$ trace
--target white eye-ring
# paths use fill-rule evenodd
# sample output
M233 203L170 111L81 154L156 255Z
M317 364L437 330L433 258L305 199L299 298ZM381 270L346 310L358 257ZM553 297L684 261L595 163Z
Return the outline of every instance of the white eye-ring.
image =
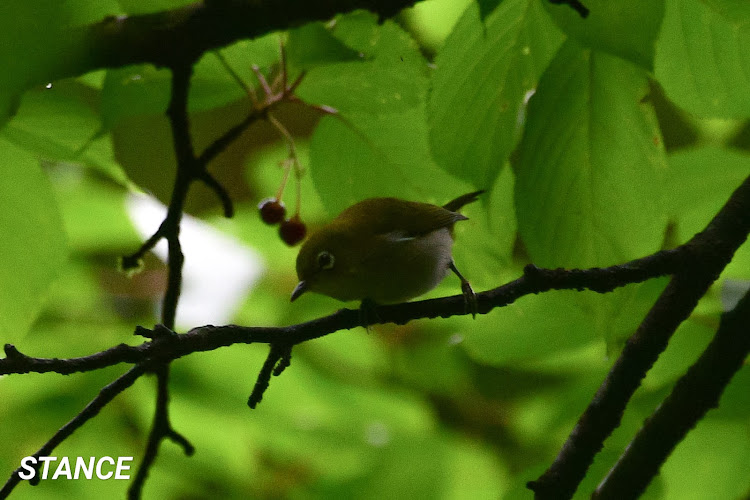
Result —
M335 260L333 255L329 252L324 250L320 252L317 256L317 261L319 269L323 270L330 269L334 267Z

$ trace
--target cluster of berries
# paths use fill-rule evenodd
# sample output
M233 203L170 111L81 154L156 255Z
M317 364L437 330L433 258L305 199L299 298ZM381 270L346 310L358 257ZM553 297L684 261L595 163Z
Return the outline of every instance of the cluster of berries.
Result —
M273 225L280 224L279 233L282 240L289 246L294 246L304 239L306 232L306 227L297 214L286 220L286 208L282 201L272 197L262 200L258 206L261 218L266 224Z

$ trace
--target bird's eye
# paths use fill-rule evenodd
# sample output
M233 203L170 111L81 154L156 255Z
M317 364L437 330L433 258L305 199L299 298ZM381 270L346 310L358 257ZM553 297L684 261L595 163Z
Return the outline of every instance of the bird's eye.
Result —
M334 256L330 252L326 251L321 251L317 256L317 260L319 269L324 270L333 268L335 261Z

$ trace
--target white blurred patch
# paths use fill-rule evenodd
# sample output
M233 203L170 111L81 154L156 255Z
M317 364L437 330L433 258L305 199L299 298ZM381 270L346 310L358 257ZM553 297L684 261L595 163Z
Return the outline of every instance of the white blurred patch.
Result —
M372 422L367 427L365 431L365 440L369 445L380 448L386 446L390 441L390 433L387 427L381 422Z
M181 295L176 313L176 325L185 329L206 324L226 324L232 319L245 296L262 275L264 265L259 254L233 238L218 231L210 225L185 214L182 219L180 238L184 261ZM144 241L154 233L163 220L167 210L165 206L151 197L141 194L130 194L126 202L126 210L134 226ZM167 254L167 243L162 239L153 250L160 259L166 262Z

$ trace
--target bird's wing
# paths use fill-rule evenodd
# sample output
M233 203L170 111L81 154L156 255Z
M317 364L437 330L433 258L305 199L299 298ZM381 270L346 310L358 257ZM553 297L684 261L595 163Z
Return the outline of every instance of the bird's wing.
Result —
M394 198L375 198L362 201L348 208L336 218L335 223L347 226L355 225L359 230L373 235L394 234L401 238L410 238L420 236L445 227L449 228L456 222L468 218L460 214L432 204L407 201Z

